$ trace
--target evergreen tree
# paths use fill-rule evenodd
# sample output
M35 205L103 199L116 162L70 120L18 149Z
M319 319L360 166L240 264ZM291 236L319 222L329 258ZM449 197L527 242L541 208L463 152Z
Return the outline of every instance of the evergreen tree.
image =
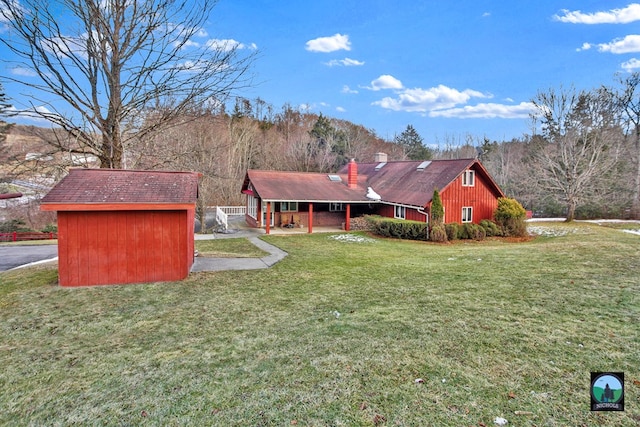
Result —
M402 147L406 157L411 160L430 160L433 156L433 152L423 144L423 138L418 133L412 125L407 125L407 128L399 135L394 138L394 142Z
M443 224L444 220L444 209L438 189L434 189L431 206L431 218L432 224Z
M314 139L315 145L312 147L315 155L320 153L329 154L332 158L330 162L329 169L336 169L346 163L346 137L344 132L334 126L329 118L325 117L321 113L313 127L309 133ZM319 162L322 164L325 162Z

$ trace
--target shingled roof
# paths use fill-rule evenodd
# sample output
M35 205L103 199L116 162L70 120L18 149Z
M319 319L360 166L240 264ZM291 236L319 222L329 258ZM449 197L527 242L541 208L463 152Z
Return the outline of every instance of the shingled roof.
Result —
M371 202L366 197L367 188L365 177L360 177L357 187L349 188L347 184L347 173L341 174L314 173L308 172L294 172L255 170L248 170L242 189L244 193L256 192L263 200L272 201L296 201L319 202ZM250 182L253 190L249 189Z
M72 169L41 201L41 205L58 204L70 205L123 204L192 204L196 202L198 195L198 182L199 174L191 172L146 171L103 169Z
M417 206L426 206L432 199L434 188L441 192L464 171L472 167L492 182L490 176L476 159L456 159L454 160L415 161L400 161L388 162L381 166L381 163L358 163L358 173L367 177L367 185L372 187L381 197L384 202ZM496 194L503 196L499 188L495 185Z
M349 202L373 202L365 197L369 186L382 197L380 202L420 207L426 206L431 200L435 188L442 192L466 170L470 168L485 178L498 198L505 196L483 166L475 159L457 159L451 160L417 161L400 161L365 163L357 163L357 187L348 188L348 164L334 175L341 179L333 181L328 177L332 174L277 171L249 170L245 178L242 191L250 194L254 190L261 199L269 201Z

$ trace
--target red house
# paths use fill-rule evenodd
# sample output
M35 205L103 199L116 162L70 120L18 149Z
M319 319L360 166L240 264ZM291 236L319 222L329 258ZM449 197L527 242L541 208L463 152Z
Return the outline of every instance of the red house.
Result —
M418 161L387 161L385 154L379 152L374 163L358 163L352 161L335 174L248 170L241 191L247 195L247 209L246 220L249 225L266 228L268 234L271 226L306 227L311 234L314 225L337 226L344 224L345 229L349 230L351 219L362 214L378 214L386 217L429 222L432 195L435 189L439 190L445 212L445 222L478 223L484 219L491 219L499 198L504 197L504 193L477 159Z
M79 286L180 280L187 276L193 263L194 253L194 224L199 175L197 173L117 170L105 169L74 169L41 200L41 210L57 211L59 282L61 286Z

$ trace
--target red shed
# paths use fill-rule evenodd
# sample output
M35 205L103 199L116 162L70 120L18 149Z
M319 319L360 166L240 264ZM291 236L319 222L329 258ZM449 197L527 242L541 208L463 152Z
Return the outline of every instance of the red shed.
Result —
M174 172L97 169L74 169L41 200L41 210L57 211L59 282L61 286L77 286L136 283L179 280L188 276L194 257L194 224L199 174L190 172Z

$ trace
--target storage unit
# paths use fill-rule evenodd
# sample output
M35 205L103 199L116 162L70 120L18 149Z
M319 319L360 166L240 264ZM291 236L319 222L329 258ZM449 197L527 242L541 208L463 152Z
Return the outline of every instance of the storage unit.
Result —
M140 171L101 169L74 169L42 199L41 210L57 211L58 223L58 248L59 282L61 286L82 286L136 283L180 280L187 277L194 260L194 226L199 174L190 172Z

